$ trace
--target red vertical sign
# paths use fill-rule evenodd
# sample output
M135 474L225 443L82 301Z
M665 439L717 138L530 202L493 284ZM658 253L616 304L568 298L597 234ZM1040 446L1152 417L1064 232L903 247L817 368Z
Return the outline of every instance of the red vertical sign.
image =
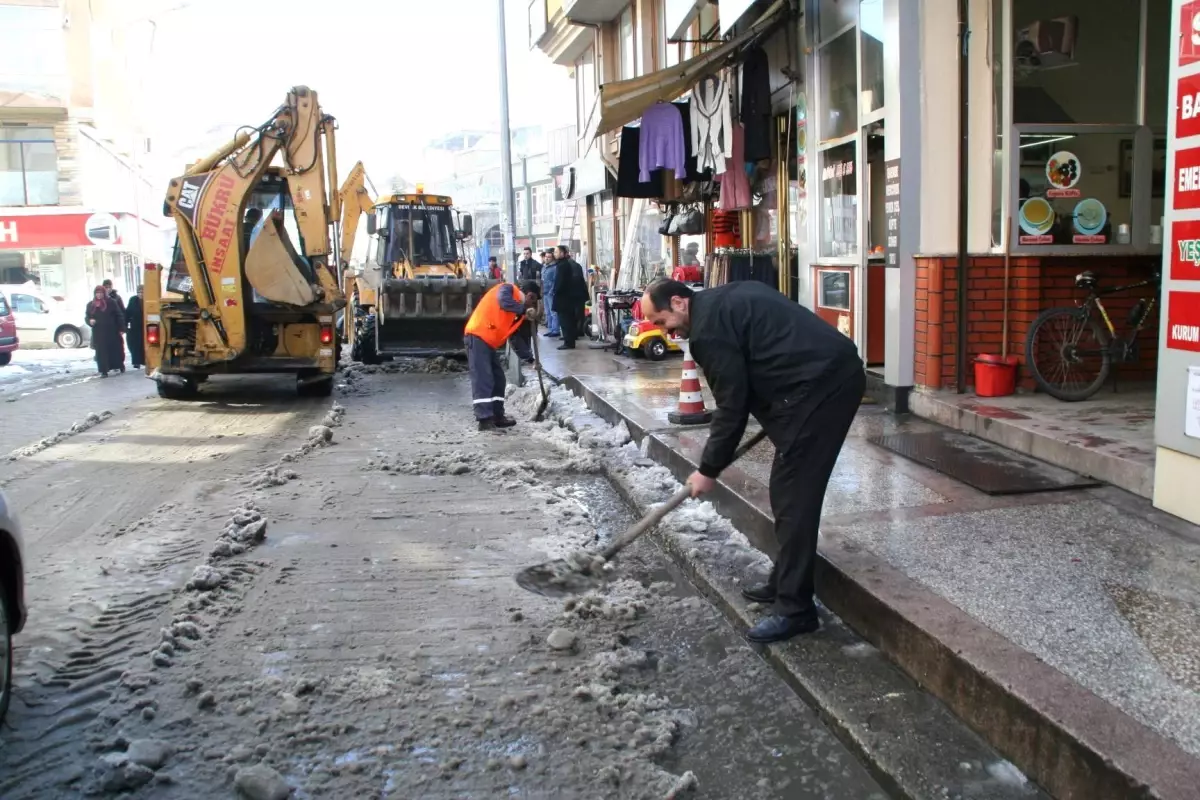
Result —
M1167 339L1166 346L1171 349L1200 352L1200 293L1190 292L1170 291L1168 298Z
M1192 0L1181 6L1181 17L1179 51L1178 61L1180 68L1200 61L1200 1Z
M1181 77L1178 82L1176 102L1176 138L1182 138L1200 135L1200 73L1186 77Z
M1173 280L1193 280L1200 281L1200 220L1175 220L1171 228L1171 244L1169 277Z

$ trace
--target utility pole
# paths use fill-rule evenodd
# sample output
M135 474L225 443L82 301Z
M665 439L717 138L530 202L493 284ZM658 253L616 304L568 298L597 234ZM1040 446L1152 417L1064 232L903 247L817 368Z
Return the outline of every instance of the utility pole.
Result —
M500 144L502 163L503 204L505 253L508 279L515 284L517 280L517 262L515 257L514 198L513 173L511 159L511 135L509 117L506 41L506 17L504 0L497 0L498 6L500 101ZM518 387L521 383L520 362L510 344L507 356L507 380Z

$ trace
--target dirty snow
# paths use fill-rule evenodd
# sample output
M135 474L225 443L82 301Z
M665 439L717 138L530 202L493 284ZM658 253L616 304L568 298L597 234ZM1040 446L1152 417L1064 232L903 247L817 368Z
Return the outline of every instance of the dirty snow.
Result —
M76 422L66 429L44 438L30 445L10 452L7 457L9 462L37 454L72 437L88 430L113 416L112 412L107 410L87 414L85 418Z

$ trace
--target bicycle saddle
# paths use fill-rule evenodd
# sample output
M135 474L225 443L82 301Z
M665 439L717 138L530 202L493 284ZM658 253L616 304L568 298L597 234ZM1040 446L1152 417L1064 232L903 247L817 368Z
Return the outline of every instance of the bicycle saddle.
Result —
M1084 289L1093 289L1097 284L1097 279L1095 273L1089 270L1078 274L1075 279L1075 283L1076 287Z

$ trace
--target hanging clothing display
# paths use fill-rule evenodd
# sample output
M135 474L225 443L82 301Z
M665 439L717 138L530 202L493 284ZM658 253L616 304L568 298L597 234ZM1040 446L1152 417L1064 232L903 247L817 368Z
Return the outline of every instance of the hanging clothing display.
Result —
M626 198L658 198L664 195L664 170L653 171L648 182L639 181L640 175L639 156L641 135L642 131L639 127L625 126L621 133L615 196Z
M691 145L696 158L696 169L702 172L710 168L718 176L726 171L726 159L732 155L732 125L728 82L723 77L707 78L696 86L693 92L694 102L691 115Z
M673 169L676 177L682 179L687 176L682 118L677 108L672 103L655 103L643 113L641 124L639 159L639 182L649 182L653 170L663 167Z
M749 208L752 201L745 161L743 157L744 135L742 125L733 125L731 155L725 171L720 177L721 186L719 203L722 210L729 210Z
M748 163L772 159L772 122L770 76L768 56L760 46L755 46L745 51L741 69L742 76L740 117L745 133L743 157Z
M721 248L737 247L741 244L739 215L735 212L731 211L714 210L712 214L712 230L714 247Z

